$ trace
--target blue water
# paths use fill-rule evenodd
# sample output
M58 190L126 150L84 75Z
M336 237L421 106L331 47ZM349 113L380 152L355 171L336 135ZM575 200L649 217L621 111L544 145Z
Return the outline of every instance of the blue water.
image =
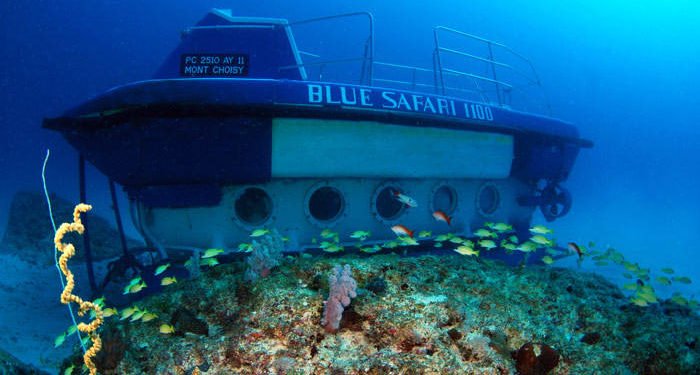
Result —
M583 136L596 142L593 149L582 150L570 179L564 184L573 191L574 205L568 216L553 224L557 240L610 244L643 266L672 267L697 281L682 290L688 295L699 294L700 264L697 247L700 242L700 95L700 28L700 5L693 1L568 1L456 1L424 2L398 1L306 2L162 1L6 1L0 2L0 163L3 179L0 188L0 230L4 229L11 197L19 189L40 189L40 167L46 148L53 150L48 175L51 190L77 201L77 155L58 134L40 129L41 121L113 86L149 77L179 40L179 31L199 20L211 7L232 8L235 15L280 17L292 20L349 11L366 10L373 12L377 23L377 49L379 59L429 66L433 24L447 25L505 43L531 58L550 97L554 115L577 125ZM91 169L89 198L98 212L109 214L106 179Z

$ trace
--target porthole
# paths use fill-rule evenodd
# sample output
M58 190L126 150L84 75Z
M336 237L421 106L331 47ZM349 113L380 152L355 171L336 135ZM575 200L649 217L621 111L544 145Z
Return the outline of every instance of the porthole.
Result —
M332 186L325 185L312 188L311 193L307 196L306 203L306 212L309 218L317 223L326 225L334 222L339 219L345 210L345 200L343 195L340 190Z
M372 206L374 213L378 220L383 221L392 221L397 219L402 215L405 210L405 205L395 198L395 193L402 190L397 186L392 184L386 184L380 186L375 192L373 199Z
M257 187L248 187L241 192L235 200L234 205L236 218L243 224L251 226L259 226L265 223L271 217L273 209L273 205L271 197L264 189Z
M487 183L482 185L477 193L476 202L477 209L480 215L487 217L491 216L497 211L500 206L500 193L498 189L493 183Z
M458 199L457 193L455 189L451 186L446 184L441 184L436 187L433 191L432 196L432 205L433 211L441 211L447 214L452 214L456 210Z

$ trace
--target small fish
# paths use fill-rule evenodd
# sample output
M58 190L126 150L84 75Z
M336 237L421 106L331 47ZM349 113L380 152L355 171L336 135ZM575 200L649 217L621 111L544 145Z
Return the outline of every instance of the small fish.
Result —
M539 245L550 247L553 246L553 242L542 235L535 235L530 238L531 241Z
M418 241L411 237L405 236L399 236L398 239L403 246L415 246L419 245Z
M661 272L671 275L669 274L674 274L674 270L670 268L663 268L662 267Z
M242 243L238 245L238 250L242 252L252 252L254 248L252 244L250 243Z
M527 241L515 248L523 252L531 252L536 250L537 249L537 245L535 243L528 241Z
M340 245L336 242L329 242L325 241L323 242L328 244L327 245L321 247L323 251L332 253L339 252L344 250L344 247Z
M410 230L406 227L402 225L395 225L391 227L391 230L398 236L404 236L413 237L413 231Z
M655 278L655 280L658 284L665 285L671 285L671 280L668 278L663 276L659 276Z
M176 277L166 277L162 279L160 284L163 286L171 285L172 284L177 283L177 281Z
M493 225L492 225L491 229L493 229L497 231L502 233L507 232L509 232L513 231L513 227L506 223L500 222Z
M320 234L322 238L326 238L327 239L335 237L338 235L337 233L329 229L324 229Z
M631 274L626 272L624 274L623 272L623 277L627 278L628 279L632 279L635 277Z
M673 281L685 284L691 284L692 282L690 278L684 276L680 277L677 276L672 278Z
M120 318L120 320L123 320L128 318L136 312L140 310L139 309L137 306L132 306L125 309L123 309Z
M72 325L70 326L69 326L66 332L66 335L69 336L76 333L77 331L78 330L76 325Z
M424 231L420 231L418 235L419 238L427 238L432 236L432 232L431 231L423 230Z
M250 237L260 237L270 233L270 230L265 228L260 228L253 230L250 235Z
M438 221L442 221L447 223L447 225L451 225L451 222L452 218L448 215L442 211L438 210L437 210L431 215Z
M140 292L142 290L147 287L146 283L142 281L141 283L132 286L128 289L127 293L122 293L125 294L132 294Z
M221 263L215 258L211 257L212 258L207 258L202 260L201 264L204 265L211 267L213 267Z
M157 276L161 274L167 270L170 266L170 263L166 263L166 264L161 265L158 267L156 269L154 273L155 276Z
M381 246L377 245L375 245L371 247L360 247L359 250L366 253L373 253L377 252L381 250Z
M568 242L568 249L572 252L578 254L579 259L583 258L583 253L580 247L574 242Z
M686 306L688 305L688 300L679 294L677 293L673 293L675 294L671 297L671 301L679 305Z
M103 296L94 300L93 303L101 307L103 307L105 302L105 297Z
M544 256L541 261L547 265L551 265L554 261L554 259L552 257L548 256Z
M480 238L488 238L492 237L494 238L498 236L495 233L483 228L480 228L474 232L474 235Z
M623 289L627 290L636 291L639 286L638 287L637 283L626 283L623 285Z
M104 317L108 317L113 316L118 314L118 310L116 308L112 307L104 309L103 310L103 315Z
M215 257L224 252L224 250L223 249L209 248L211 249L207 249L201 257L203 259L211 258Z
M514 251L517 249L517 245L513 243L507 242L502 242L500 246L509 251Z
M623 267L627 270L631 272L636 272L640 270L638 264L636 264L626 261L623 262Z
M478 240L478 245L488 250L490 250L496 247L498 247L497 246L493 240L480 240L479 242Z
M386 248L391 249L398 247L399 245L398 241L394 240L390 241L389 241L383 244L382 247Z
M458 236L455 236L451 238L450 237L449 242L456 244L463 244L466 240Z
M73 364L69 366L64 370L63 375L72 375L75 367L75 365Z
M474 249L471 247L464 245L462 245L453 250L462 255L474 256L479 256L479 251Z
M637 306L644 307L648 306L648 302L642 298L640 297L634 297L630 299L630 302Z
M172 325L166 324L162 324L159 328L159 332L163 334L171 334L175 332L174 328Z
M354 232L350 235L350 238L357 239L363 241L365 240L372 234L368 231L359 230Z
M394 191L393 194L395 199L409 207L414 208L418 207L416 200L398 191Z
M132 314L130 321L133 322L138 320L142 318L147 312L146 310L140 310Z
M449 236L449 234L440 234L442 235L438 235L434 240L437 242L443 242L448 240L452 237Z
M520 241L519 240L517 236L516 235L512 235L508 237L508 240L516 244Z
M147 322L153 320L157 318L157 315L151 312L146 312L141 319L142 322Z
M553 230L541 225L535 225L529 229L529 231L535 234L541 234L539 235L549 234L553 233Z
M65 342L66 334L65 332L55 338L54 342L54 346L55 348L60 346Z

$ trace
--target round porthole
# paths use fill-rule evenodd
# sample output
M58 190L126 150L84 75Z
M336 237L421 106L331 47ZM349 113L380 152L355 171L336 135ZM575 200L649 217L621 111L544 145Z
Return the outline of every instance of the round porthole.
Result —
M334 222L339 219L345 210L345 200L342 193L334 186L324 185L319 187L313 188L311 194L307 196L306 203L307 216L313 221L320 224L329 224Z
M433 211L441 211L447 214L452 214L456 210L458 199L457 193L455 189L451 186L446 184L441 184L436 187L433 191L432 196L432 205Z
M500 194L498 189L493 183L487 183L482 185L477 193L476 202L478 212L483 216L487 217L492 215L496 212L500 205Z
M241 192L235 200L234 205L236 218L243 224L253 226L258 226L264 224L271 216L273 208L272 200L270 196L264 189L257 187L248 187Z
M405 209L405 205L395 198L395 193L402 190L396 185L387 184L385 185L381 185L375 192L373 199L373 210L377 218L381 221L392 221L397 219L401 216Z

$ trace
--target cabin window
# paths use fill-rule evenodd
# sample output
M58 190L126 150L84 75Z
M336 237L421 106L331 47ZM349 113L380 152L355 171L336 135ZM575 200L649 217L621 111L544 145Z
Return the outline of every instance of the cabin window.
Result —
M253 226L263 225L271 216L273 207L272 200L268 193L261 188L255 187L247 187L237 198L234 204L236 217L245 224Z
M392 221L398 218L405 211L405 205L395 198L395 192L401 191L400 187L389 185L384 185L377 191L374 201L374 206L376 214L380 220Z
M323 186L313 191L308 200L307 206L309 215L314 219L320 222L325 223L331 222L339 218L339 216L343 213L345 206L345 202L342 193L337 189L331 186Z
M441 184L434 190L433 195L432 203L433 211L441 211L447 214L450 214L454 212L456 208L458 199L456 191L451 185Z
M477 194L476 203L479 214L487 217L493 215L500 206L500 194L497 188L493 183L487 183L482 185Z

